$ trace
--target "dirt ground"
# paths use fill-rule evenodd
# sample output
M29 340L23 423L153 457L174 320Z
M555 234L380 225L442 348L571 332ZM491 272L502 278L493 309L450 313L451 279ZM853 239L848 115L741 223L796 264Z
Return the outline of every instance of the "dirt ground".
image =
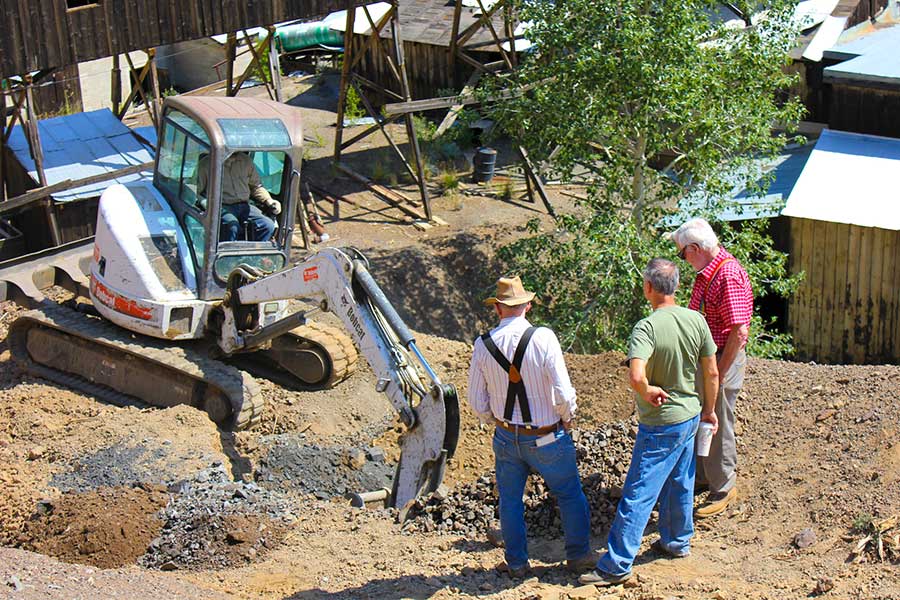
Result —
M676 561L656 560L646 552L639 557L633 582L606 592L582 588L558 565L564 553L560 536L530 539L535 578L513 580L495 570L503 555L483 534L468 537L402 531L393 510L350 508L343 498L323 493L322 469L267 480L274 467L273 449L296 448L296 456L339 448L383 449L388 465L396 455L392 410L362 359L357 374L330 391L294 392L261 382L270 407L262 423L250 432L221 433L199 412L183 406L165 410L114 407L25 375L11 362L3 341L0 356L0 598L139 598L146 597L274 599L432 598L563 599L567 598L684 599L771 599L820 597L862 600L900 600L900 567L865 551L861 563L849 560L863 534L853 527L900 514L899 366L831 366L751 359L746 386L738 401L739 501L722 516L698 523L691 557ZM435 212L449 224L421 231L403 220L403 214L328 169L324 157L330 148L333 92L327 84L298 83L295 103L305 108L308 137L323 140L312 152L309 174L317 184L349 198L336 222L327 203L319 203L333 245L356 245L369 255L374 275L398 310L416 332L420 348L443 380L458 387L463 405L461 441L444 482L452 488L475 480L493 467L489 433L481 428L464 402L471 340L492 322L481 302L500 269L494 258L496 244L521 234L524 221L544 214L533 205L481 195L434 196ZM633 408L617 353L565 357L579 397L581 430L594 430L630 417ZM5 304L0 321L0 337L19 309ZM568 198L553 188L554 201L564 208ZM603 548L605 531L593 536L594 548ZM335 459L335 477L349 471ZM172 529L180 511L191 516Z

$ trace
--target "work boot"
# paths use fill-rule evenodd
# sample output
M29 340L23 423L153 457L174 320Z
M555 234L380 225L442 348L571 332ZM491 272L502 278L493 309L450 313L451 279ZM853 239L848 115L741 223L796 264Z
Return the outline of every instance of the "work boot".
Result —
M726 510L730 502L736 499L737 493L735 488L731 488L727 493L710 493L707 497L706 502L695 511L698 518L704 518L720 514Z
M514 568L509 566L505 561L496 566L496 571L505 572L513 579L521 579L530 575L532 571L530 564L527 563L523 566Z
M690 551L686 550L679 552L672 551L662 543L661 539L658 539L652 543L650 547L651 551L664 557L673 559L684 558L690 556Z
M631 572L619 575L612 575L596 569L588 573L581 575L578 580L580 584L592 584L599 587L608 587L618 585L623 583L631 578L632 574Z
M570 572L580 574L595 569L598 558L597 553L592 551L582 557L577 559L570 559L566 561L566 569Z

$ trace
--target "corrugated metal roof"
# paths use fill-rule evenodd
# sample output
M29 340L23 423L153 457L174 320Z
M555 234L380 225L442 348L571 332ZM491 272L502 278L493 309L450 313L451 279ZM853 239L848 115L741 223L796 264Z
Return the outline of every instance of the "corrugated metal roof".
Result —
M878 30L858 39L831 48L823 55L827 58L838 59L850 59L824 69L824 80L832 82L847 82L851 81L900 83L900 26L895 25L884 29Z
M893 180L900 171L900 139L828 130L824 130L791 193L782 215L900 231L900 191Z
M154 155L152 149L143 144L132 134L131 130L117 119L109 109L100 110L63 116L37 121L44 157L44 168L48 185L67 180L76 180L152 161ZM114 182L124 183L147 178L144 174L135 174L51 194L55 201L64 202L98 195ZM30 154L22 126L16 125L11 133L8 144L17 159L24 167L36 183L38 179L36 166Z
M771 161L757 161L750 170L733 173L727 180L734 183L731 195L727 198L717 217L724 221L735 221L774 217L779 215L801 174L813 149L813 143L787 148ZM686 196L679 204L679 214L665 222L674 226L705 212L717 199L703 190L698 190ZM761 195L749 189L751 181L761 180L765 175L773 178L765 194Z

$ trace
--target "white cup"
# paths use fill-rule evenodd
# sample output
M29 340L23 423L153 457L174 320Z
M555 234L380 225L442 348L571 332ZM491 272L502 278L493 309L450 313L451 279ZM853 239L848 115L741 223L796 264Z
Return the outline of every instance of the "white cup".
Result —
M713 424L706 422L700 422L697 434L697 456L702 457L707 457L709 454L711 444L713 436Z

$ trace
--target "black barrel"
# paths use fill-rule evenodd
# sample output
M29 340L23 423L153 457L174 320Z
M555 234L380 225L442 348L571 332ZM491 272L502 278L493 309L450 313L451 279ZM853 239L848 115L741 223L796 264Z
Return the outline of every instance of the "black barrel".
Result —
M474 169L473 178L475 182L487 182L491 181L493 177L497 154L497 150L487 147L480 147L474 155L473 163Z

